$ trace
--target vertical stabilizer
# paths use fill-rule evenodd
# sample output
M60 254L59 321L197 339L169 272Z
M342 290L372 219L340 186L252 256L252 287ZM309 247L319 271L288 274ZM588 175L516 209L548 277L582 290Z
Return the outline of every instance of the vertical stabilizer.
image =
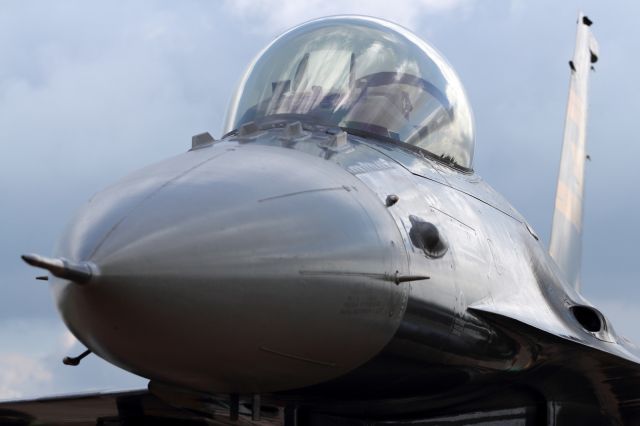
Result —
M565 275L568 282L578 289L580 285L580 271L582 243L584 176L587 109L588 79L592 64L598 60L597 43L590 30L592 21L580 12L578 21L575 51L572 59L569 63L571 71L569 94L566 113L562 154L558 178L549 252Z

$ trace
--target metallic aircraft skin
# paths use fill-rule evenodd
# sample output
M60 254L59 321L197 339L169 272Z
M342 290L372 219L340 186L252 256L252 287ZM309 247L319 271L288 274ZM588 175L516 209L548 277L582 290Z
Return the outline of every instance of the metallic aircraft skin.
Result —
M120 416L121 398L185 408L206 418L251 395L255 415L258 395L265 404L301 413L283 417L286 424L424 424L517 421L526 424L636 424L640 418L640 349L618 334L604 316L576 291L575 278L561 271L524 218L470 168L456 166L455 161L366 131L321 123L303 115L279 113L242 124L218 141L197 136L190 151L134 173L94 196L72 221L56 249L55 260L26 256L28 263L49 266L51 286L62 318L75 336L93 352L115 365L150 379L149 392L104 396L100 409L107 414L115 398ZM11 414L43 405L31 401L0 405L0 420ZM438 87L428 82L419 86L437 99ZM308 54L297 69L312 67ZM273 81L273 93L285 86L282 81ZM380 85L370 90L379 97Z
M147 377L205 391L248 392L279 391L313 384L341 375L375 355L389 341L400 324L409 288L395 285L396 273L407 269L402 237L388 214L365 184L335 164L294 149L268 147L263 142L272 138L266 134L252 141L225 142L190 152L147 169L96 195L79 215L61 243L56 256L90 261L100 268L95 281L84 287L58 279L52 285L62 316L72 331L87 345L109 361Z
M61 314L72 332L98 355L119 366L157 382L208 393L267 394L302 401L309 395L329 397L356 391L360 399L428 398L435 408L452 401L441 397L453 395L458 404L481 389L519 380L559 404L566 402L579 404L618 397L603 384L621 377L621 371L606 374L595 365L564 366L557 378L597 371L605 375L578 389L586 394L563 401L564 394L554 394L551 378L542 383L527 379L527 372L561 366L577 346L612 357L622 366L639 362L636 348L617 334L603 316L566 283L524 218L475 173L463 172L412 151L371 138L345 134L339 129L307 124L291 137L289 129L300 124L284 120L266 123L241 137L236 134L143 170L93 197L69 228L55 256L77 261L90 261L100 269L96 280L85 287L57 278L52 284ZM435 225L444 249L434 254L418 246L411 232L419 222ZM603 321L599 331L587 331L570 309L577 306L590 310ZM612 403L607 416L620 415ZM398 200L388 207L390 194ZM421 399L420 409L430 405Z
M570 63L571 73L563 142L562 154L556 192L555 206L549 248L550 255L565 274L566 280L576 288L580 289L580 267L582 249L581 245L585 164L586 158L586 143L588 83L590 73L594 69L592 65L598 61L599 50L597 42L590 30L592 20L580 13L578 19L575 53Z

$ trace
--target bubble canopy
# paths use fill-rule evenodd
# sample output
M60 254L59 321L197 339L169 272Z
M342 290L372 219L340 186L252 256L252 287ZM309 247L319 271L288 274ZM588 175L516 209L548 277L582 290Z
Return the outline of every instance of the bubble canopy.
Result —
M467 169L471 169L474 149L474 134L472 113L463 88L454 70L434 48L404 28L380 19L356 16L337 16L310 21L292 29L277 38L258 55L244 75L229 108L224 131L228 133L251 121L292 118L315 123L342 127L346 130L371 134L415 146L453 165Z

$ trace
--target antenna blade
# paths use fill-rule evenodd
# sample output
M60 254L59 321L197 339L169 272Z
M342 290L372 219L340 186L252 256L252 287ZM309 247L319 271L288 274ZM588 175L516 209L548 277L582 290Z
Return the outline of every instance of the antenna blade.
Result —
M588 79L592 63L596 62L599 54L597 43L590 30L591 20L580 12L578 20L575 51L573 58L570 62L571 69L570 86L567 106L561 162L558 178L549 252L559 267L563 271L568 282L578 290L580 286L580 271L582 244L584 177L584 168L586 156L586 133L587 111Z

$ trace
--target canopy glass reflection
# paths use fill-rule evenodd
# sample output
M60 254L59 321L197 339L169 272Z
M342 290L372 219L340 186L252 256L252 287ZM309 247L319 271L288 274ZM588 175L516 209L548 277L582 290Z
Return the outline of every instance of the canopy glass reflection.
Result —
M259 54L245 74L231 104L225 126L225 134L248 122L281 117L289 117L373 134L412 145L425 150L447 162L466 168L471 168L474 148L474 135L472 114L464 90L452 68L436 50L404 28L379 19L350 16L317 19L301 25L283 34Z

